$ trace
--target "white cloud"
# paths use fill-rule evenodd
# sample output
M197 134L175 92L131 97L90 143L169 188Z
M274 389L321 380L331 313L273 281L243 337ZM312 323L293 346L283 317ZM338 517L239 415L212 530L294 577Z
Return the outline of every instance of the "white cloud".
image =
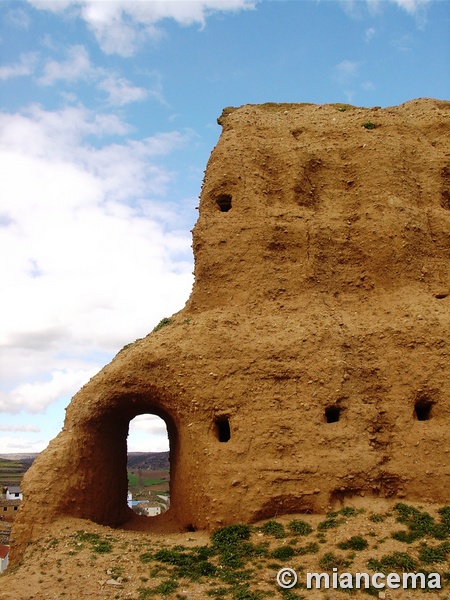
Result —
M370 43L373 38L375 37L376 33L376 32L375 28L371 27L365 30L365 39L366 43Z
M161 34L161 30L156 25L165 19L172 19L185 27L196 23L204 27L207 17L214 12L237 11L254 8L258 0L202 0L180 1L159 1L139 0L132 2L125 0L107 1L101 2L97 0L73 0L62 2L44 2L40 0L28 0L35 8L55 11L70 10L82 18L93 32L103 51L110 54L116 53L125 56L131 56L145 39L150 38L157 39Z
M405 10L410 14L416 15L419 12L427 5L429 4L430 0L390 0L401 8Z
M16 77L27 76L32 75L35 69L36 64L37 60L37 53L25 53L20 55L20 59L18 63L11 65L5 65L0 67L0 80L5 80Z
M430 4L431 0L367 0L363 1L359 0L339 0L341 5L346 13L353 18L361 18L364 14L366 8L372 16L373 15L380 13L388 4L395 5L406 12L420 22L422 22L428 5Z
M431 1L432 0L366 0L362 2L361 0L339 0L340 4L348 15L357 19L361 18L364 14L366 7L369 12L372 15L380 13L387 5L392 4L405 11L411 16L415 18L419 25L422 25L425 19L426 10Z
M48 445L48 441L41 440L32 440L28 437L24 437L16 435L10 436L0 436L0 453L3 454L30 453L39 453Z
M48 406L62 397L71 396L91 378L97 372L75 371L59 371L51 373L51 381L39 381L32 383L27 383L21 384L8 393L0 392L0 412L17 412L21 410L26 410L33 413L41 412L45 410Z
M5 19L8 24L14 27L21 29L28 29L30 25L30 18L28 14L21 8L13 8L7 12Z
M11 432L30 432L37 433L41 431L42 430L38 427L33 425L0 425L0 431Z
M335 80L340 84L344 84L349 82L353 80L358 74L361 63L357 61L343 60L335 66L334 73Z
M376 87L374 83L370 81L366 81L361 84L363 89L366 91L372 91L376 89Z
M128 127L115 115L94 113L81 106L52 111L33 106L20 113L0 114L0 161L2 165L0 235L0 276L2 283L2 310L0 314L0 360L3 391L0 396L0 411L15 412L22 409L41 411L59 398L72 395L101 365L105 356L113 354L124 344L144 335L162 318L182 308L192 286L190 235L183 229L177 214L177 207L164 198L175 174L157 162L189 142L193 133L176 131L159 133L141 140L126 138L108 144L108 135L114 135L116 140L128 133Z
M145 414L138 416L130 422L128 444L128 452L146 452L150 451L157 452L161 452L169 450L169 443L167 429L165 422L160 418L154 415Z
M95 75L95 70L92 66L86 49L81 45L76 45L68 48L68 56L67 60L59 62L54 60L49 60L44 67L44 73L37 81L43 85L52 85L59 81L68 81L72 82L81 79L85 79Z
M149 93L146 89L132 85L127 79L110 76L98 84L98 88L106 92L108 96L108 102L113 105L120 106L133 102L144 100L149 94Z
M167 435L167 427L164 420L154 415L147 414L143 414L136 417L130 422L130 430L135 430L143 431L147 433L155 433Z

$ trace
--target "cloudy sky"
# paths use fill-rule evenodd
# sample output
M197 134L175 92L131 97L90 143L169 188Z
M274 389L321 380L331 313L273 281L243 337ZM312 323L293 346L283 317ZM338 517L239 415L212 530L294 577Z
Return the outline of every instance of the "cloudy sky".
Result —
M191 290L193 264L190 231L197 217L198 196L207 159L221 132L216 120L225 106L267 102L343 102L363 106L390 106L418 97L450 98L450 2L443 0L204 0L200 1L4 0L0 4L0 385L0 453L40 452L63 426L64 410L73 394L127 343L145 335L163 318L182 308ZM168 445L164 422L146 414L131 423L129 450L166 450Z

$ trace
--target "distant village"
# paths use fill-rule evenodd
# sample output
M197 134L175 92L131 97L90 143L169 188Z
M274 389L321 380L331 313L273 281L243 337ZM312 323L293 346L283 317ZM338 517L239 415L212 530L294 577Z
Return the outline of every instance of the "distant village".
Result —
M127 497L127 503L130 508L140 515L151 517L156 516L166 511L170 506L169 482L162 479L154 484L152 480L136 481L135 485L131 486L135 495L135 499L133 499L133 492L129 490ZM23 497L20 487L15 485L5 486L0 486L0 574L8 567L10 544L10 538L12 525ZM152 487L157 488L152 491Z
M8 567L11 528L12 524L23 497L19 486L9 486L5 487L1 487L0 498L0 574Z
M154 517L166 511L170 506L170 478L168 452L162 453L129 453L128 458L129 462L127 467L128 477L128 490L127 503L129 507L139 515ZM8 567L12 523L16 516L23 497L20 485L23 475L32 463L36 455L10 455L0 456L0 574Z

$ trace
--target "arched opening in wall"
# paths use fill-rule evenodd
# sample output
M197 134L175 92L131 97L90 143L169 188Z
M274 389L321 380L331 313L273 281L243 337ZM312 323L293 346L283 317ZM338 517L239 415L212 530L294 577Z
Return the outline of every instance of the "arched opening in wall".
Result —
M430 419L433 405L433 403L430 399L426 398L420 398L415 402L414 411L414 415L417 420L422 421L426 421Z
M214 423L215 425L215 430L216 436L219 442L225 443L229 441L231 437L231 433L229 421L228 417L224 416L216 418Z
M221 212L228 212L232 207L232 196L228 194L221 194L216 198L216 202Z
M145 413L137 416L130 421L127 443L127 465L128 487L127 504L136 514L149 517L154 517L167 511L170 506L170 451L172 450L170 442L169 426L164 419L154 414Z
M325 421L328 423L334 423L339 421L340 420L341 412L341 408L336 405L332 405L325 408Z

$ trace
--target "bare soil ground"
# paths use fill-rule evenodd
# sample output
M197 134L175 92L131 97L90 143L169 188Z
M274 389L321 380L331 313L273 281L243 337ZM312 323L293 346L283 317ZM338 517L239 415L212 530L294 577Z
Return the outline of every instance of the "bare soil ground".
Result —
M334 589L306 589L306 572L332 572L333 566L341 573L374 572L368 565L380 560L386 573L403 571L400 565L414 564L415 572L439 572L443 589L432 589L425 597L448 600L450 596L450 554L438 555L438 548L448 549L449 530L443 540L436 539L433 533L424 533L412 542L403 542L392 538L392 533L402 530L411 532L411 527L398 521L401 512L398 507L407 507L417 517L412 525L427 522L434 527L443 521L438 506L358 498L352 504L326 515L288 515L251 526L250 539L237 546L222 544L212 555L205 558L197 549L213 548L212 536L206 532L192 532L172 534L146 534L98 526L86 520L63 518L50 526L46 535L30 544L21 563L10 568L0 578L0 600L33 600L56 599L71 600L101 598L143 600L147 598L188 599L260 600L264 598L346 600L349 591ZM356 599L374 597L403 600L424 597L421 589L373 589L354 591L351 596ZM286 567L293 568L299 574L296 588L283 591L276 582L277 571ZM311 529L295 533L291 524L300 521L309 524ZM438 562L429 562L430 548L434 549ZM343 549L338 546L344 542L359 549ZM158 556L169 561L157 560L154 555L159 551ZM237 561L236 556L241 556L241 564Z

